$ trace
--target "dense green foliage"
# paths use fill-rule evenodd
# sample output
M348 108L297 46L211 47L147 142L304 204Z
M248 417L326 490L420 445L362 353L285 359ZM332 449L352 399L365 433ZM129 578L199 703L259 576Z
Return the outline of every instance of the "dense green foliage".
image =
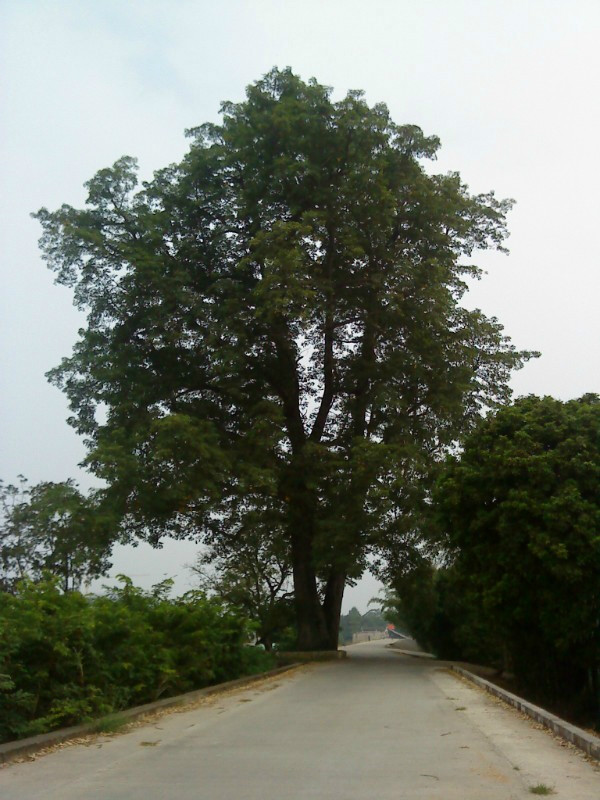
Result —
M600 400L594 394L564 403L549 397L526 397L488 417L466 441L461 455L450 459L434 496L437 512L453 556L453 568L438 573L429 584L433 594L434 613L443 613L453 640L444 646L506 664L527 691L543 700L600 708ZM430 622L429 639L435 645L435 633Z
M458 659L477 664L486 664L502 669L505 664L503 645L496 632L492 618L484 618L481 608L481 600L470 584L468 576L462 574L457 565L436 567L424 557L404 573L396 577L391 595L390 609L401 622L399 627L408 631L426 651L433 652L441 659Z
M72 479L59 483L45 482L31 486L22 476L19 485L5 484L0 480L0 591L10 591L24 578L39 579L44 572L49 572L60 579L61 588L66 591L78 588L83 580L104 575L110 566L109 557L116 531L111 515L106 515L101 508L96 493L83 496Z
M511 201L498 201L492 193L472 196L457 174L431 175L421 161L434 158L440 142L413 125L395 125L383 104L369 107L358 91L335 103L328 88L276 69L248 89L245 102L224 104L222 125L206 124L189 132L193 144L182 162L161 170L137 192L136 161L126 156L88 181L88 206L38 212L44 231L40 246L59 283L73 287L77 305L89 316L72 356L52 373L52 380L69 395L75 429L87 439L89 468L109 485L107 498L126 526L155 543L163 534L199 537L235 550L247 532L256 529L285 543L292 566L299 643L305 649L336 648L344 585L362 573L369 557L401 559L431 461L473 423L481 410L507 400L509 372L522 363L497 321L460 305L466 277L481 274L469 259L476 249L502 248Z
M0 593L0 741L23 737L83 721L131 706L270 668L272 661L266 653L245 645L248 635L248 624L239 613L225 610L216 600L207 599L201 592L191 592L178 599L168 599L169 581L160 584L151 592L144 592L122 577L123 585L101 596L85 596L76 591L60 592L55 581L21 583L14 594Z

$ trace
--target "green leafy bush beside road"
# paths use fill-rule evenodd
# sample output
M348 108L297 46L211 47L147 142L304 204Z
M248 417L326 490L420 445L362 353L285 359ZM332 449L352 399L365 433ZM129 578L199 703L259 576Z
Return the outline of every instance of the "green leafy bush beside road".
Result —
M400 577L394 585L417 637L439 655L498 666L515 675L518 688L530 699L550 706L556 711L600 726L600 432L600 397L586 395L565 403L550 397L525 396L484 419L464 442L463 451L448 460L433 495L432 506L446 540L447 566L441 570L425 565L420 573ZM418 578L420 597L414 590ZM426 595L429 602L415 602Z
M249 624L245 619L199 592L191 592L180 598L168 599L170 582L166 581L147 593L133 586L129 579L123 578L121 586L101 596L86 596L78 592L62 593L53 580L38 583L22 582L15 594L0 593L0 741L7 741L70 725L132 706L271 668L273 664L269 654L245 646Z
M420 644L440 657L488 665L514 675L518 692L570 719L600 727L600 397L591 394L565 402L549 397L525 396L481 420L458 452L445 463L432 496L431 510L438 525L439 549L434 563L425 555L392 581L394 606Z
M522 685L542 700L588 705L600 710L600 412L600 399L592 394L564 403L549 397L525 397L486 419L466 441L461 457L450 460L435 497L441 521L456 552L456 566L481 609L481 617L507 650L509 667Z

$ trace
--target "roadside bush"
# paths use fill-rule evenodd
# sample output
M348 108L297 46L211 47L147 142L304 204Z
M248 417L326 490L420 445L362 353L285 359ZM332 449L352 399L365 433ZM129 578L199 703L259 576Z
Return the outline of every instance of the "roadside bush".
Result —
M586 394L579 399L562 402L550 397L526 396L482 420L465 441L462 452L448 459L433 495L433 508L454 558L452 570L458 578L460 601L464 608L461 636L470 645L483 633L502 650L502 660L530 699L600 726L600 492L600 397Z
M455 566L436 568L424 560L411 571L395 580L394 587L401 613L411 634L423 648L443 659L462 660L492 665L500 668L502 664L502 647L494 629L493 622L483 616L479 598L473 595L466 579Z
M244 647L248 634L248 623L243 617L199 592L190 592L180 598L168 599L170 582L166 581L147 592L135 587L129 579L121 577L122 585L101 596L85 596L78 592L61 593L55 580L22 583L14 594L0 593L0 742L31 735L87 720L145 702L268 669L274 661L268 654Z

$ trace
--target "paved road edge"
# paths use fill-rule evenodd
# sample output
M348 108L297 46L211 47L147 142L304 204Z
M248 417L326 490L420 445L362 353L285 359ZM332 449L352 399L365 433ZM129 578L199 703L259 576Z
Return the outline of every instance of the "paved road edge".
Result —
M293 663L284 665L270 671L240 678L149 703L113 713L107 718L117 718L129 722L155 711L183 705L191 704L203 697L254 683L261 680L279 675L302 665L298 663ZM33 754L42 749L76 738L97 732L97 725L107 717L94 720L90 722L11 742L0 744L0 764L7 763L17 758Z
M558 735L584 751L593 758L600 760L600 738L593 735L578 727L567 722L547 711L507 691L479 676L474 674L463 668L452 664L451 670L464 677L500 699L526 714Z

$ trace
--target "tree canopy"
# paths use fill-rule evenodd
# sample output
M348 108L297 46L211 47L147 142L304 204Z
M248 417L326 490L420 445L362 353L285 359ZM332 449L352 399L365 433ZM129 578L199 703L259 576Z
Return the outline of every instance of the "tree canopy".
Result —
M88 312L87 323L73 352L50 376L69 396L74 427L87 439L89 468L109 485L107 495L129 528L156 543L164 533L235 544L251 526L260 526L286 543L293 571L299 646L308 649L336 647L342 595L346 581L363 573L368 555L398 557L412 522L408 512L422 493L421 476L482 410L508 400L508 375L528 354L516 353L497 321L460 305L466 278L480 274L469 258L476 249L502 248L511 201L495 199L493 192L472 196L457 174L431 175L421 162L434 158L440 142L413 125L395 125L383 103L370 107L358 91L334 103L329 89L312 80L306 83L289 70L274 70L247 89L245 101L222 105L222 123L190 129L191 147L184 159L159 171L138 189L135 160L125 156L90 180L87 207L37 212L44 231L40 246L59 283L73 287L76 305Z
M14 591L19 581L26 578L39 580L46 571L57 577L63 591L78 589L83 580L103 575L110 567L109 558L113 540L117 530L111 518L103 515L96 496L84 497L72 480L59 483L45 482L31 486L24 477L18 486L0 482L0 591Z
M468 607L479 608L474 618L509 653L511 666L520 680L541 697L552 700L583 695L595 686L594 707L600 708L600 420L600 399L592 394L565 403L550 397L528 396L488 417L466 440L461 455L450 459L433 499L450 547L455 551L455 587L459 578Z

